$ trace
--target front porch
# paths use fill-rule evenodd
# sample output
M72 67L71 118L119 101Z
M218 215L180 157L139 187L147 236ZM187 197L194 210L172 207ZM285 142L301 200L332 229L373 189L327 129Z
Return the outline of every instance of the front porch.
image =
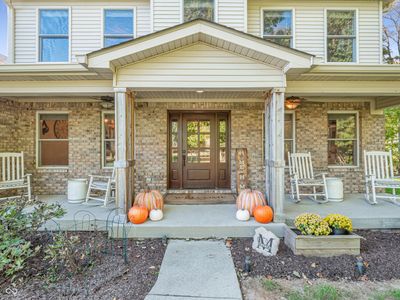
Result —
M159 238L165 236L169 238L207 238L248 237L253 236L255 228L262 226L272 231L279 236L283 236L284 223L272 223L264 225L256 222L252 219L247 222L241 222L235 219L236 208L234 204L222 204L218 205L166 205L164 211L164 219L158 222L149 221L139 225L127 224L127 237L146 238L152 237ZM364 194L346 194L343 202L339 203L316 204L309 200L305 200L300 203L296 204L286 198L284 204L284 216L287 225L292 226L294 219L298 214L308 212L317 213L323 216L332 213L339 213L349 216L352 220L355 229L387 229L400 228L400 207L387 202L382 202L374 206L370 205L363 200ZM97 204L72 204L68 203L65 196L40 196L41 200L51 203L60 203L67 212L62 218L56 221L62 230L78 230L82 228L82 223L96 223L97 230L105 231L107 219L111 220L116 206L110 204L106 209ZM95 219L88 220L88 211ZM52 228L56 223L48 223L48 228Z

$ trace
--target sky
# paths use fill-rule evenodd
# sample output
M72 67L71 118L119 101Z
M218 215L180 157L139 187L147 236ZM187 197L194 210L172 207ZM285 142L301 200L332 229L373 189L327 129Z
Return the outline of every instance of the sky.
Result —
M7 35L6 31L7 21L7 11L6 6L3 0L0 0L0 54L6 55L7 53L7 38L6 40Z

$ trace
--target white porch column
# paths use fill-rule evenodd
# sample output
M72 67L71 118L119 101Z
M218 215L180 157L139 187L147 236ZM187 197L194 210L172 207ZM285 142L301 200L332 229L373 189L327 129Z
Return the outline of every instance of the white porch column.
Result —
M116 199L117 207L121 209L126 214L131 206L134 190L134 98L131 92L124 88L115 88L115 109L116 131L116 159L115 163L116 177Z
M265 146L265 155L266 177L266 191L269 202L273 208L275 216L274 221L279 222L283 221L284 217L283 206L284 196L284 175L285 171L284 152L284 88L277 88L272 90L265 100Z

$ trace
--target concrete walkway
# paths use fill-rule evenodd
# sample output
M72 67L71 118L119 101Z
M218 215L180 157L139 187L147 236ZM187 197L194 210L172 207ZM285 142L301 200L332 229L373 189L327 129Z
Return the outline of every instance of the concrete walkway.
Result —
M168 244L159 275L158 280L148 295L144 300L187 300L191 299L202 300L215 300L219 299L232 300L241 300L242 296L230 251L225 245L224 241L194 241L172 240Z

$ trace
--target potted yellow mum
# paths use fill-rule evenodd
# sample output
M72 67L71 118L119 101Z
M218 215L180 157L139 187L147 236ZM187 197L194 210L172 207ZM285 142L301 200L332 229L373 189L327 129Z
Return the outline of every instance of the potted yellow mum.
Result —
M330 228L332 229L332 233L335 235L342 235L351 233L353 228L351 219L349 217L339 214L330 214L323 219L328 223Z

